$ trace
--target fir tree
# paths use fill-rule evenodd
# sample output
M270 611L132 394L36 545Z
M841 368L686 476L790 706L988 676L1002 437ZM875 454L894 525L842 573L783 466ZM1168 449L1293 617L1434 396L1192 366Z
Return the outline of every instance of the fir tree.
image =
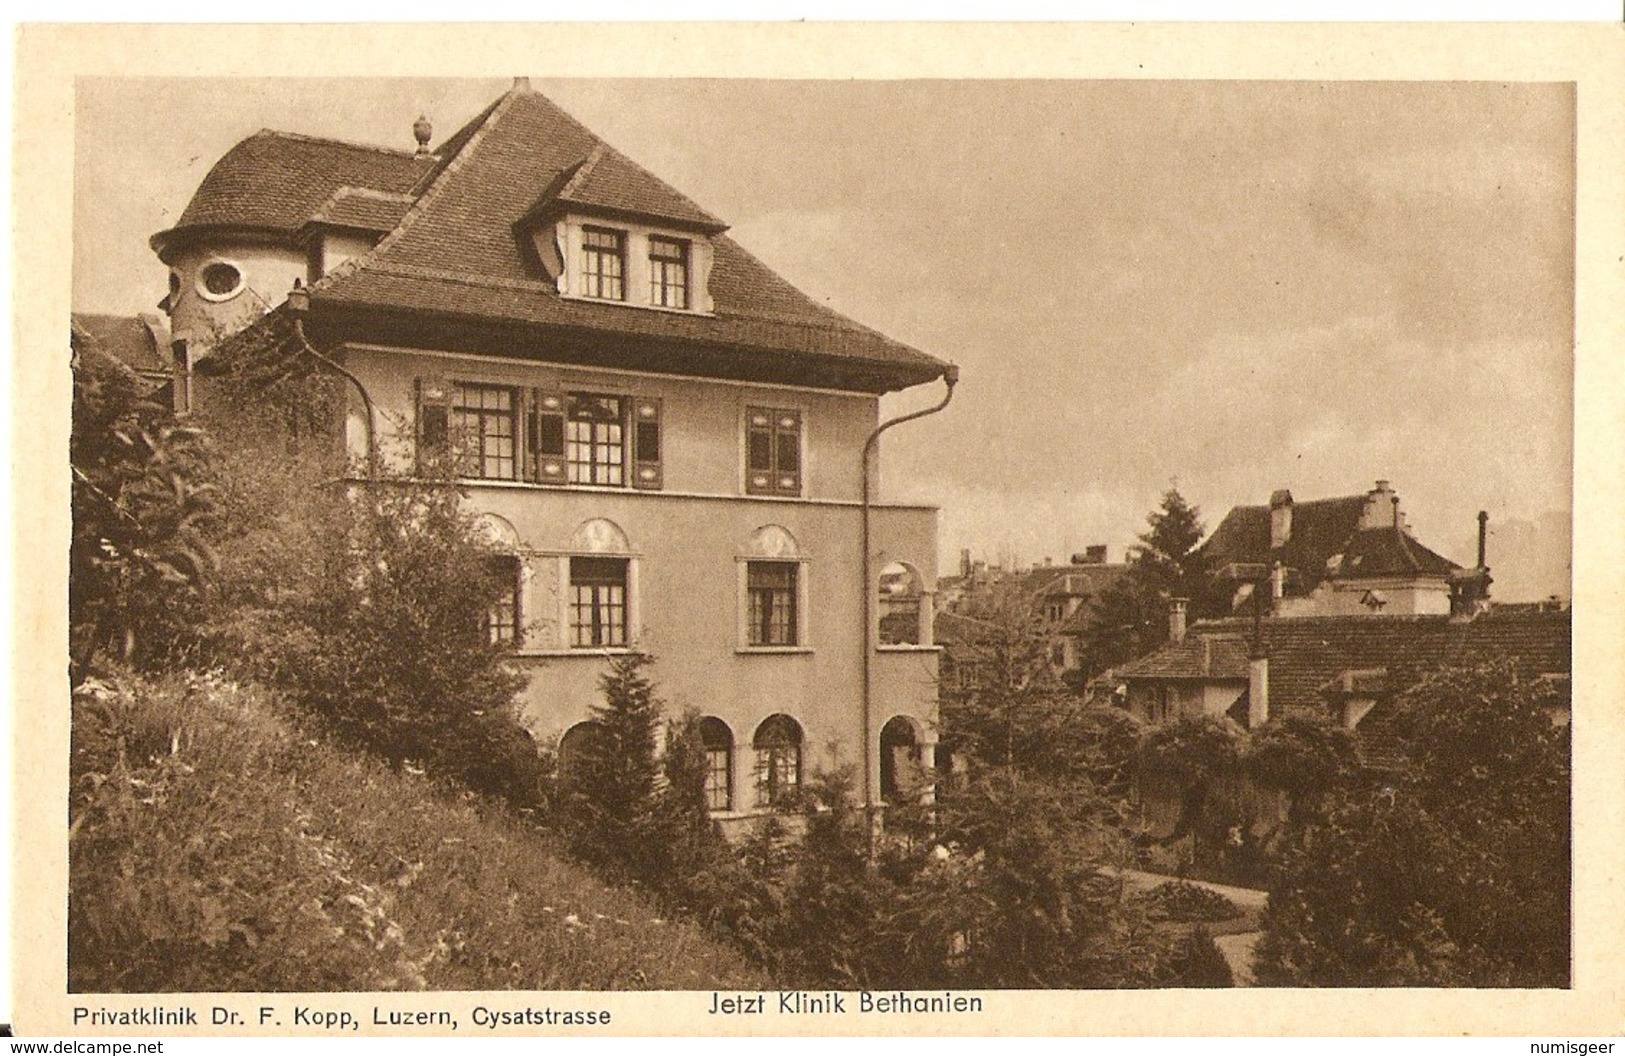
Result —
M1198 508L1188 503L1175 487L1164 492L1159 507L1147 516L1148 530L1139 536L1139 544L1130 551L1128 572L1110 585L1094 603L1094 619L1083 639L1083 673L1088 677L1151 652L1168 639L1168 603L1171 598L1185 598L1192 602L1192 615L1202 615L1208 590L1204 556L1197 548L1205 532Z
M642 845L655 827L655 807L660 768L657 752L662 706L644 669L650 658L636 653L614 657L599 682L604 702L592 708L593 735L585 738L569 769L568 810L573 846L578 854L616 873L632 876L647 872Z

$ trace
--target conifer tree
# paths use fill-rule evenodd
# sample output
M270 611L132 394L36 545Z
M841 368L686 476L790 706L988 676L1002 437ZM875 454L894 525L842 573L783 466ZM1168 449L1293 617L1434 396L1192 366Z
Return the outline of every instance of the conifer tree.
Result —
M655 799L661 770L657 754L662 706L644 669L651 659L639 653L612 657L608 670L599 679L604 702L592 708L593 735L583 740L578 757L570 765L569 818L576 853L613 871L634 875L640 872L641 845L654 828Z
M1207 590L1205 561L1197 547L1205 532L1198 508L1188 503L1175 487L1171 487L1163 494L1159 507L1147 516L1148 528L1131 551L1128 572L1116 580L1094 603L1095 617L1083 639L1083 672L1089 677L1149 653L1168 639L1168 603L1171 598L1185 598L1192 602L1192 615L1201 615Z

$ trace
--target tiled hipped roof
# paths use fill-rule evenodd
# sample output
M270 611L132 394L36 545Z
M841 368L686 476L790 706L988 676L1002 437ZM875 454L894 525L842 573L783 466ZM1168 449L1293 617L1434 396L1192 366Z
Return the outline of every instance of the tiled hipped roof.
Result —
M1568 611L1491 611L1468 620L1439 616L1389 617L1314 617L1265 619L1259 629L1267 658L1270 714L1327 717L1334 702L1345 696L1376 698L1380 703L1358 726L1363 758L1371 765L1388 765L1397 751L1384 702L1436 668L1511 659L1530 677L1571 672L1571 625ZM1252 631L1250 620L1228 619L1195 624L1182 644L1171 644L1112 673L1123 681L1196 680L1206 682L1247 680Z
M1234 506L1200 549L1216 572L1236 563L1267 567L1275 561L1296 572L1299 592L1306 592L1329 574L1351 579L1422 575L1447 576L1460 567L1425 546L1400 527L1392 526L1358 529L1368 498L1363 494L1296 503L1292 505L1290 534L1282 547L1270 548L1271 509L1267 506Z
M1493 610L1468 620L1439 616L1349 616L1264 619L1260 625L1263 647L1269 659L1270 710L1324 713L1327 685L1347 672L1385 672L1388 689L1402 689L1431 668L1511 658L1533 674L1566 673L1571 669L1569 612L1497 612ZM1253 625L1246 619L1225 619L1194 624L1182 645L1169 645L1114 672L1120 679L1245 679ZM1204 663L1197 640L1213 639L1213 660Z
M356 327L381 329L374 339L390 342L383 320L435 319L438 325L483 327L532 334L542 339L507 343L497 351L569 358L569 344L585 333L601 343L621 338L650 339L642 348L659 362L637 364L676 372L717 370L723 356L737 375L887 392L941 376L945 363L861 325L810 299L721 233L725 224L601 140L545 97L518 85L429 155L416 155L262 131L231 150L206 178L176 228L153 238L160 249L201 228L244 227L292 236L312 221L389 231L371 253L355 258L312 286L311 301L314 318L332 320L348 338L367 339ZM712 238L714 260L708 283L714 314L669 312L564 298L528 253L524 224L563 211L628 218ZM397 204L400 194L414 198L409 209Z
M264 130L238 143L216 163L200 185L174 228L153 237L154 248L160 250L201 229L226 227L252 229L291 237L343 188L365 188L376 192L407 194L437 165L437 157Z

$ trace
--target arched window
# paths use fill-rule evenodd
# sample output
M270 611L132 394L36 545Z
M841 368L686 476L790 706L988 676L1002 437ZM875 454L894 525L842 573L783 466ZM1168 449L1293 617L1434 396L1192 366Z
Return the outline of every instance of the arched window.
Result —
M917 792L925 779L918 771L921 758L920 746L913 722L904 716L895 716L885 724L880 735L880 779L882 800L893 802Z
M923 640L921 623L923 588L920 575L909 566L900 562L893 562L882 568L878 582L879 644L884 645L920 644Z
M763 721L756 731L753 740L755 755L754 779L757 807L782 807L800 786L802 733L800 725L792 718L783 714L776 714Z
M708 809L714 812L732 810L733 736L725 721L708 716L701 720L699 730L707 758L705 789Z

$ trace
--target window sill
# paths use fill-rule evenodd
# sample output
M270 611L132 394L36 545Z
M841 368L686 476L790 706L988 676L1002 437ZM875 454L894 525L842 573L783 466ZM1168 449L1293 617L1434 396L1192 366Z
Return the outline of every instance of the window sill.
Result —
M561 300L586 304L605 305L673 315L704 318L715 318L715 312L688 308L676 308L628 300L594 296L572 293L563 293L559 295Z
M943 650L943 646L912 643L897 643L895 644L878 644L876 648L877 652L888 653L937 653Z
M516 659L534 659L572 657L591 658L600 658L630 655L641 655L644 651L637 646L622 647L570 648L565 649L551 648L542 649L536 648L517 650L510 655Z
M812 654L814 649L808 646L742 646L735 649L736 655L789 655Z

